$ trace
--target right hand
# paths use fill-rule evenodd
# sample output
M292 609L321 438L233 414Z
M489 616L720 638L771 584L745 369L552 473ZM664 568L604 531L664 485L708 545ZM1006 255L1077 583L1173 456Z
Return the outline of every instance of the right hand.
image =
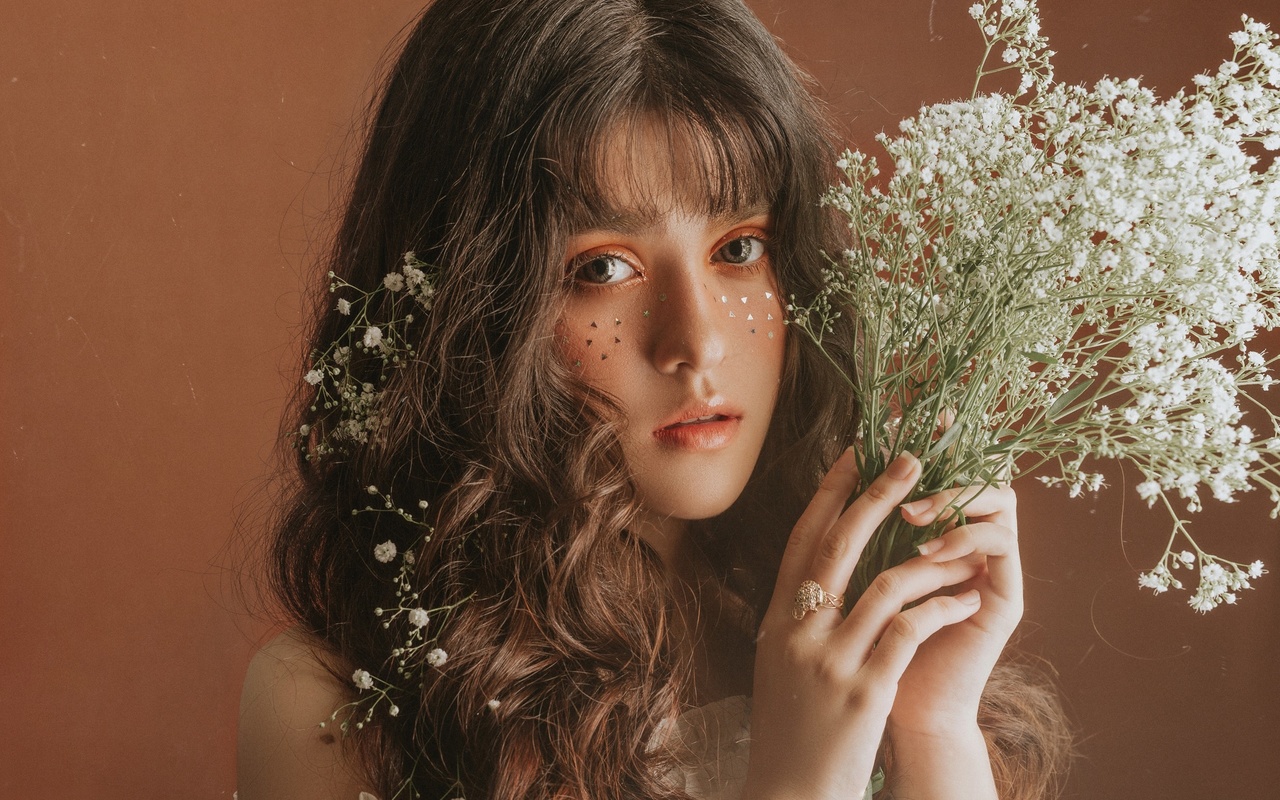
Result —
M743 800L847 800L861 798L873 771L878 750L900 679L921 642L943 627L966 619L979 610L978 592L932 597L908 610L904 606L971 577L971 570L960 563L934 563L919 557L881 573L845 617L837 610L822 607L797 620L793 616L794 597L802 581L814 580L830 593L843 594L862 550L880 523L904 501L920 474L920 463L907 453L900 457L845 510L843 506L859 482L851 449L836 461L792 532L781 563L775 591L760 626L755 663L751 753Z

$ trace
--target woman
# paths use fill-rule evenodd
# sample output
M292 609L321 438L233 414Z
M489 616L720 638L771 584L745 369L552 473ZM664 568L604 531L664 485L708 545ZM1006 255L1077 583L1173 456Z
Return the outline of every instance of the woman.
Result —
M821 249L838 249L838 233L814 203L830 176L830 140L796 69L737 0L438 0L425 11L387 78L329 263L335 291L316 306L312 359L358 340L341 365L313 371L292 429L302 431L297 490L275 534L273 580L293 627L259 653L245 683L240 750L240 797L554 797L862 797L879 762L894 797L1040 797L1055 776L1064 740L1053 699L994 666L1022 611L1012 491L991 489L967 507L968 518L914 560L886 572L845 614L835 608L864 542L890 512L922 525L940 514L950 497L923 498L899 510L920 472L908 454L859 496L850 457L838 457L854 413L827 358L786 331L784 296L809 297L820 288ZM319 724L366 690L385 693L381 712L351 717L360 730L347 738ZM409 672L423 677L395 688L406 635L416 636ZM354 376L361 388L319 403L336 373ZM422 616L377 622L382 609L404 609L408 591ZM418 287L419 314L401 313L405 276ZM360 513L379 494L395 513Z

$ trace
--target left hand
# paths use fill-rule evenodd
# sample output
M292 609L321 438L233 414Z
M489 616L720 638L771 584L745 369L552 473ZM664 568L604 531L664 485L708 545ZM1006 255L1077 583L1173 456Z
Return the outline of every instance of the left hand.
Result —
M945 737L974 729L982 691L1002 651L1019 622L1023 612L1023 587L1017 536L1016 495L1009 486L991 486L962 506L966 524L952 527L946 533L924 545L923 559L940 565L967 570L971 576L951 588L956 593L976 588L982 602L979 610L965 620L943 628L923 642L901 678L888 723L889 736ZM980 486L940 492L901 508L904 519L921 527L955 511L948 508L959 497L971 497Z

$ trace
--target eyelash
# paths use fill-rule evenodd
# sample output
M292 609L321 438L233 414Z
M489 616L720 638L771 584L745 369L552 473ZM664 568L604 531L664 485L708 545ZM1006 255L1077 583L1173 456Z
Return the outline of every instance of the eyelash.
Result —
M616 289L626 285L629 279L611 283L597 283L578 279L578 274L582 268L594 260L603 257L615 258L626 264L636 275L643 276L644 272L632 259L628 253L617 250L604 249L588 251L571 259L566 270L566 277L575 287L589 290ZM737 271L750 274L758 271L768 262L770 237L766 232L755 228L748 228L734 232L719 242L712 252L713 261L718 253L730 244L743 238L758 240L763 248L763 253L751 262L743 263L720 260Z

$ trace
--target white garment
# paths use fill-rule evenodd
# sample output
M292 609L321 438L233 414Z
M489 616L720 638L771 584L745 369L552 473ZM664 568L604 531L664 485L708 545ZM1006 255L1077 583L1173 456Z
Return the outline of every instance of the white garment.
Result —
M751 699L740 695L729 697L682 713L672 724L658 732L677 755L681 765L669 772L667 778L675 788L683 785L684 791L697 800L738 800L741 795L749 763ZM882 781L882 776L875 776L860 800L871 800Z
M751 699L740 695L730 697L684 712L662 733L679 757L680 765L666 776L677 787L681 785L690 796L699 800L739 800L746 777L749 756Z

